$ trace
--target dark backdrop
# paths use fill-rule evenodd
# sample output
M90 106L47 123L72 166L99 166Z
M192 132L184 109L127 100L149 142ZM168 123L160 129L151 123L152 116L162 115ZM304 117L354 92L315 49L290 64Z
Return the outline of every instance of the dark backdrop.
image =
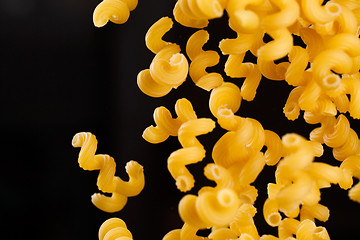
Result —
M152 145L143 140L141 136L143 130L153 123L152 114L156 107L163 105L173 111L177 98L185 97L192 101L199 117L211 117L208 107L208 93L196 87L189 79L177 90L162 98L150 98L137 89L136 78L138 72L148 67L154 55L145 47L144 38L147 29L161 17L171 15L174 0L140 1L136 10L132 12L129 21L123 25L109 24L100 29L93 26L92 13L99 1L91 0L63 0L59 1L21 0L2 0L0 4L1 48L0 82L1 132L1 187L0 196L2 225L1 239L21 239L28 237L39 239L97 239L97 231L102 222L111 217L119 217L125 220L135 239L160 239L169 231L182 226L177 210L177 204L183 195L179 193L166 167L166 160L170 153L180 147L176 138L171 138L162 144ZM102 212L92 205L89 196L98 191L96 185L97 171L90 172L80 169L77 163L78 149L71 148L71 140L74 134L81 131L89 131L95 134L99 142L97 153L109 154L115 158L117 165L117 175L126 179L124 168L126 161L136 160L144 166L147 186L139 196L130 198L123 211L111 214ZM252 102L243 101L239 112L240 116L257 118L266 129L273 130L281 136L288 132L296 132L307 137L313 126L309 126L301 119L293 122L287 121L281 111L291 87L282 82L274 82L264 79L260 85L256 99ZM320 225L326 226L333 239L347 238L354 239L358 236L356 229L360 206L348 199L347 192L335 187L323 191L322 203L330 207L331 215L329 222ZM258 210L255 220L260 234L275 232L263 222L261 207L266 197L266 182L274 182L274 167L266 167L255 184L259 189L260 195L256 203ZM207 157L203 162L190 167L196 178L196 187L190 192L195 194L202 185L209 184L202 175L202 168L210 161L211 147L224 132L218 129L213 133L200 138L208 150ZM213 21L208 28L212 40L205 46L215 50L220 39L233 36L224 19ZM165 36L170 41L179 43L183 48L187 39L195 30L182 28L175 23L174 29ZM323 160L337 165L327 150ZM359 122L352 121L352 126L359 133ZM230 80L241 84L242 80ZM222 65L226 58L221 58Z

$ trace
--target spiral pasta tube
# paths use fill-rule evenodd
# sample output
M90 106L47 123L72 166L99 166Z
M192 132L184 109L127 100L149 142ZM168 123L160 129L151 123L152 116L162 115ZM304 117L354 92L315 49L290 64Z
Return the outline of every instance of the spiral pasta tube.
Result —
M137 77L137 84L141 91L146 94L153 97L162 97L169 93L172 89L180 86L186 79L189 67L185 56L180 53L180 47L176 44L172 43L168 43L162 40L162 36L172 28L172 19L165 17L160 19L151 26L146 35L146 44L156 55L150 65L149 69L142 70Z
M175 107L175 111L178 117L173 119L170 112L167 108L163 107L159 107L155 109L153 116L156 126L150 126L144 130L143 134L143 138L147 141L151 143L160 143L166 140L170 136L178 136L178 131L182 124L188 121L192 120L197 119L197 116L190 101L184 98L177 100Z
M116 240L114 239L121 240L132 240L133 238L131 232L128 230L125 222L119 218L111 218L107 220L100 226L98 234L99 240Z
M211 131L215 128L215 123L210 119L194 119L187 122L181 125L179 129L178 134L179 141L183 148L176 151L171 154L168 159L168 170L172 176L176 181L177 188L181 191L185 192L190 190L194 185L195 181L191 173L187 170L186 165L199 162L205 157L205 151L203 147L200 142L196 138L196 136L206 134Z
M206 70L207 67L215 66L219 61L220 58L216 51L204 51L202 48L204 44L208 41L209 35L207 31L203 30L199 30L192 35L188 40L186 47L187 54L192 61L189 70L189 74L192 79L196 85L208 91L218 87L223 83L223 79L220 73L207 73Z
M138 195L143 189L145 181L144 179L143 168L140 164L135 161L129 161L126 165L125 169L129 177L129 181L124 181L115 175L116 164L113 158L107 155L103 155L95 154L97 147L97 141L95 136L90 133L81 132L76 134L73 138L72 143L73 147L81 147L78 160L79 166L85 170L100 170L97 182L99 190L103 192L112 193L111 198L102 194L97 193L92 196L92 201L95 206L106 212L113 212L120 211L126 204L128 197Z
M93 21L95 26L97 27L101 27L105 25L106 25L109 20L114 23L118 24L122 24L126 22L128 19L130 15L130 11L134 10L138 4L138 0L103 0L95 9L93 15Z

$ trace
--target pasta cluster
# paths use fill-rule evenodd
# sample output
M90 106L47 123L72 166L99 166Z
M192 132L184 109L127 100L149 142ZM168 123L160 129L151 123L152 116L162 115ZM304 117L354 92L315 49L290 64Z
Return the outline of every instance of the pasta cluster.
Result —
M111 193L111 197L109 197L99 193L94 194L91 199L94 205L98 208L106 212L116 212L121 210L125 205L129 197L138 195L144 187L145 182L143 168L140 164L135 161L129 161L126 165L125 169L129 177L129 181L124 181L115 175L116 168L116 164L113 158L108 155L95 154L97 147L97 140L95 136L90 133L82 132L77 134L73 137L72 146L81 148L78 160L79 166L85 170L100 170L100 171L97 181L97 185L100 191L107 193Z
M213 162L208 163L204 169L205 177L214 182L216 186L203 186L196 194L187 194L180 201L178 206L179 214L184 223L182 227L171 231L164 236L163 240L232 239L268 240L281 239L330 239L325 227L317 226L316 221L326 222L331 213L325 205L320 204L321 190L336 184L348 191L350 199L360 203L360 182L354 185L353 177L360 179L360 141L356 132L351 128L346 114L355 119L360 119L360 1L346 0L178 0L173 9L174 20L183 26L197 29L186 42L186 54L181 53L180 45L163 40L164 35L172 29L173 21L170 17L163 17L152 25L145 36L146 46L155 56L148 69L142 70L137 77L137 84L142 92L152 97L162 97L180 86L189 76L197 86L209 92L209 108L214 118L198 118L190 101L184 98L177 100L175 105L176 119L165 106L156 108L153 115L155 125L144 129L143 138L150 143L158 144L173 136L177 137L182 147L171 154L167 161L168 170L176 182L177 188L184 193L194 188L195 179L186 166L203 160L207 151L196 137L212 132L217 124L227 132L214 144L211 155ZM145 184L141 166L132 161L127 169L130 179L128 183L114 176L114 160L106 155L95 155L97 141L90 133L81 133L74 136L73 145L80 148L79 165L86 170L100 170L98 185L101 191L113 193L111 198L100 195L95 196L94 204L103 209L120 210L126 202L127 197L137 195ZM287 98L283 111L288 120L296 120L303 112L303 117L308 124L320 124L310 132L309 140L295 133L287 134L281 138L273 131L264 129L260 122L254 119L236 115L240 108L242 100L251 101L256 97L256 91L263 77L269 80L283 81L294 87ZM276 166L275 183L268 183L267 194L262 213L267 224L278 229L278 236L260 235L253 219L258 210L254 205L258 195L257 190L252 184L266 166ZM206 28L212 19L224 17L228 16L228 25L236 34L237 38L220 40L218 49L204 50L204 46L211 37ZM99 239L105 239L113 227L122 239L133 239L122 221L111 219L100 228ZM105 0L98 6L105 11L103 19L121 19L114 12L113 2L121 6L122 0ZM340 162L338 166L313 160L323 155L324 147L332 148L334 158ZM226 57L223 74L209 71L208 67L219 65L220 53ZM123 22L128 18L128 11L136 7L135 1L129 1L124 4L128 7ZM212 229L206 237L197 235L200 229ZM252 62L245 58L246 53L255 56L257 61ZM243 79L241 87L236 82L239 78ZM112 173L103 177L105 170Z

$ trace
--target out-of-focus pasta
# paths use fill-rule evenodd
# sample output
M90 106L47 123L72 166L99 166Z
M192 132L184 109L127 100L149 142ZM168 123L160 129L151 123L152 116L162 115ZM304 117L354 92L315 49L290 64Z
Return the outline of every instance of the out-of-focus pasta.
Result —
M93 22L96 27L102 27L107 24L109 20L114 23L118 24L122 24L126 22L128 19L130 15L130 11L134 10L138 4L138 0L103 0L95 9L93 15Z
M128 230L126 225L124 221L118 218L111 218L107 220L101 225L101 226L98 233L99 240L111 240L115 239L122 240L132 240L133 238L131 232Z

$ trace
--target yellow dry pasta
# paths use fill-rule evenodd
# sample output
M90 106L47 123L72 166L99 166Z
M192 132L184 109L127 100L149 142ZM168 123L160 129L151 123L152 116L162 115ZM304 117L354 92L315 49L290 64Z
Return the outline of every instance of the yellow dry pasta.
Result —
M204 51L202 48L204 44L208 41L209 35L207 31L203 30L199 30L192 35L188 40L186 47L186 52L192 62L191 62L189 70L189 74L192 79L196 85L205 90L209 91L220 86L223 82L222 74L216 73L210 73L206 72L206 68L217 65L220 58L216 51Z
M111 218L107 220L101 225L98 235L99 239L100 240L111 240L115 239L120 240L132 240L133 238L131 232L128 230L126 225L124 221L118 218Z
M105 25L106 25L109 20L114 23L118 24L122 24L126 22L128 19L130 15L130 11L134 10L138 4L138 0L103 0L95 9L94 11L93 18L94 25L97 27L101 27Z
M95 136L90 133L81 132L75 135L72 141L72 145L75 147L81 147L78 160L80 167L86 170L100 170L97 183L99 190L104 192L111 193L111 197L106 196L98 193L92 196L92 201L95 206L104 211L109 212L116 212L121 210L125 206L128 197L138 195L144 187L145 181L143 171L143 167L135 161L128 162L126 166L126 171L129 177L129 181L124 181L115 175L116 165L114 159L107 155L103 155L95 154L97 147L97 141Z

